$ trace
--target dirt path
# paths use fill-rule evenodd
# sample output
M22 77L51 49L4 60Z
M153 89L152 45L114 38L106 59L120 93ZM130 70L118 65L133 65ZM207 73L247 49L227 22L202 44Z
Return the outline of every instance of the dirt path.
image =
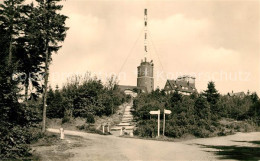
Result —
M66 135L72 135L81 136L84 141L86 141L84 146L73 148L68 150L68 152L74 154L69 160L81 161L86 160L153 160L217 160L221 157L211 151L220 151L219 149L211 147L206 147L211 145L218 146L232 146L259 147L259 145L251 143L254 141L260 141L260 132L248 133L240 133L230 136L218 137L214 138L196 139L180 142L168 142L148 140L137 139L129 138L123 138L112 136L105 136L80 132L72 131L65 131ZM59 131L55 129L47 129L51 132L58 133ZM232 159L231 157L226 159Z

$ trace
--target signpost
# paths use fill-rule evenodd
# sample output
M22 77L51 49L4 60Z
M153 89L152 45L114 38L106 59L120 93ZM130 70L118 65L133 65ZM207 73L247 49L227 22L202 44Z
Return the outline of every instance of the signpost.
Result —
M171 114L171 111L169 110L164 109L164 114L163 127L163 135L164 137L165 129L165 115L167 114Z
M160 135L160 110L156 111L150 111L149 113L152 115L156 115L157 113L158 117L158 138Z

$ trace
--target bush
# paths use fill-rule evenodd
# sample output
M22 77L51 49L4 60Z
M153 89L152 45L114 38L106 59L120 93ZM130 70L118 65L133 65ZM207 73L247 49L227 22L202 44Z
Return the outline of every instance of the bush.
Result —
M243 127L235 127L235 125L228 127L223 127L219 122L222 117L227 118L231 118L237 120L243 120L244 122L248 119L259 125L260 123L260 102L258 97L254 95L247 95L242 98L239 97L223 96L218 93L213 82L210 82L207 90L203 93L189 96L181 95L180 93L176 92L166 95L163 91L157 90L150 93L141 93L134 99L133 103L134 113L133 111L134 118L138 121L137 128L135 131L135 135L146 137L153 137L157 135L156 132L157 123L150 120L151 116L148 112L155 110L159 110L163 113L163 109L167 109L172 111L171 114L166 116L166 123L165 136L172 137L181 137L187 134L191 134L198 137L208 137L217 135L223 135L232 134L236 130L252 131L252 127L248 125L243 125ZM163 116L161 113L161 120Z
M0 139L1 137L0 144L0 158L5 159L7 158L12 159L16 159L20 157L29 156L30 156L29 149L30 151L29 145L28 145L30 142L30 134L25 128L15 125L17 126L9 127L10 128L4 127L0 127Z
M86 118L90 117L90 122L94 123L94 121L89 114L96 116L101 116L105 115L108 116L114 114L120 104L124 103L124 101L129 99L124 93L117 88L117 82L110 81L108 85L104 85L98 78L88 76L88 77L75 76L68 79L67 85L65 85L60 89L56 88L55 92L50 88L48 92L47 101L48 106L47 111L47 116L50 118L64 118L64 122L68 121L66 112L70 110L70 117L82 117Z
M135 129L133 133L135 133L133 134L139 136L144 137L153 137L157 136L157 131L158 133L157 126L157 121L152 119L153 120L141 121L137 124L137 127L139 127Z
M95 123L95 120L93 114L87 114L86 123Z
M76 127L80 130L83 130L90 133L96 133L97 134L104 135L102 131L97 129L94 127L88 124L86 125L85 123L84 125L78 126Z

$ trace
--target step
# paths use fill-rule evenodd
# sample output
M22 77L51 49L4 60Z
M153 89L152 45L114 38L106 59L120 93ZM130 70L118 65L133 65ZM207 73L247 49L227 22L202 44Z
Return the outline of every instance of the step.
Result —
M123 120L119 123L129 123L133 122L133 120Z
M133 117L123 117L122 120L133 120Z
M129 116L128 117L124 117L123 115L122 120L132 120L134 118Z
M116 127L118 126L111 128L110 130L112 131L121 130L121 129L123 126L122 127ZM126 130L130 130L134 129L135 126L124 126L125 127Z
M133 122L133 120L122 120L121 123L129 123Z
M123 120L121 121L126 120L133 120L133 117L126 117L121 119Z
M132 124L128 123L124 123L122 122L117 125L118 126L130 126Z
M123 115L123 117L133 117L133 115Z
M120 130L113 130L115 131L111 131L112 135L116 136L120 136ZM133 129L128 129L130 130L124 130L128 133L132 133L133 131Z

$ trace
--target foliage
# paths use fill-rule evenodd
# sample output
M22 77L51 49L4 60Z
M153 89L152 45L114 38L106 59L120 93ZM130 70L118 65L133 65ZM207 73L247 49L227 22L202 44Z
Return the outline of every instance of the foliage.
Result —
M167 109L172 111L171 115L166 115L166 123L165 136L172 137L181 137L187 134L191 134L198 137L206 137L220 135L225 135L234 131L238 131L242 129L248 130L250 125L238 125L241 127L236 129L229 127L231 130L224 130L228 127L223 127L224 126L218 122L222 118L228 118L238 120L252 120L250 124L254 124L255 123L259 125L260 107L259 99L255 93L246 96L242 98L238 97L233 97L226 95L220 95L216 90L214 82L209 82L207 90L200 94L186 96L176 92L165 95L164 91L156 90L149 94L141 93L134 99L133 106L135 110L133 113L134 117L137 121L137 129L133 132L137 135L144 137L155 137L157 134L157 121L155 116L149 114L150 111L155 110L160 110L161 112L160 120L162 125L163 113L162 114L163 109Z
M260 126L260 100L257 100L250 108L248 111L247 116L247 117L252 119L253 121L257 123L258 126Z
M9 82L8 78L5 73L8 71L5 67L2 67L1 75L0 80L0 139L0 158L16 158L29 155L29 147L27 144L31 142L32 136L29 129L39 122L40 119L37 116L38 111L33 108L29 105L27 106L18 102L18 98L16 94L18 90L14 81Z
M0 159L18 159L21 157L29 155L29 149L28 144L35 139L41 137L38 130L31 130L40 128L36 126L41 120L40 113L42 112L39 107L44 105L38 103L35 99L31 98L30 100L27 99L29 86L35 88L36 93L35 94L31 91L33 98L42 92L42 88L37 77L43 75L42 70L45 58L45 54L46 50L48 53L55 52L61 47L58 43L63 41L65 37L65 32L67 29L64 25L67 17L55 12L62 9L62 6L56 5L54 4L60 0L51 0L47 1L43 0L37 0L36 6L32 4L25 4L23 0L4 0L0 5L0 42L1 48L0 53L1 57L0 64L1 71L0 72ZM21 93L22 89L25 91L25 100ZM45 3L49 3L49 5L44 6ZM51 19L51 23L46 21ZM46 60L50 61L51 57ZM45 11L49 8L49 12Z
M207 101L211 104L216 104L218 100L220 95L216 89L215 87L215 83L211 81L208 83L207 91L206 89L203 94L207 99Z
M64 116L65 106L65 102L63 97L58 88L57 88L54 93L52 89L50 86L48 93L47 104L48 108L47 109L47 114L48 118L63 118Z
M47 103L48 101L47 116L50 118L64 118L63 122L69 121L71 117L81 117L86 118L86 122L91 123L95 123L94 116L100 116L104 115L108 116L112 114L117 110L118 106L127 100L127 96L117 88L117 82L115 78L111 77L105 85L97 78L86 75L85 77L79 76L74 76L69 79L66 85L63 86L60 90L56 89L54 93L51 87L48 92Z

